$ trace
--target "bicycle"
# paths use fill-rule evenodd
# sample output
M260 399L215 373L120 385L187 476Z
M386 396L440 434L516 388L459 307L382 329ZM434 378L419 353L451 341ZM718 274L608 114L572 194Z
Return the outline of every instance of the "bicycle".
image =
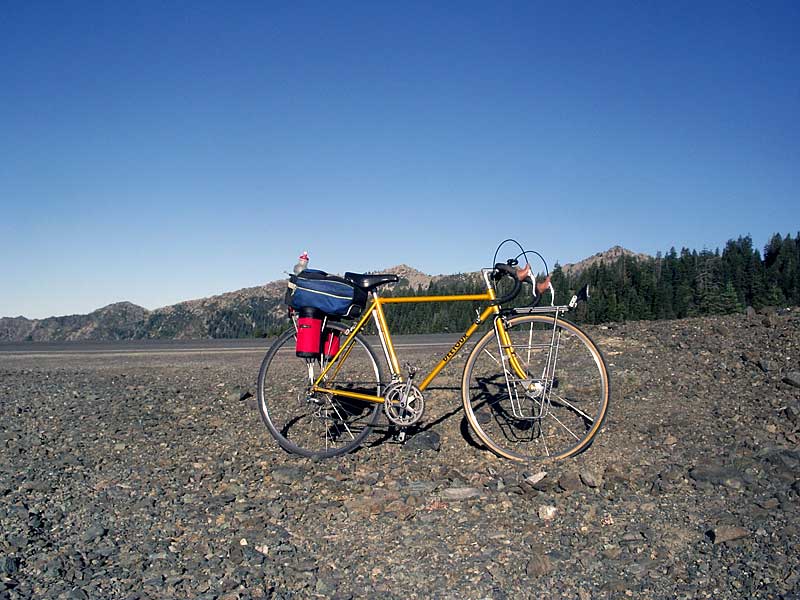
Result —
M380 296L379 287L398 282L398 275L345 273L344 279L364 293L366 310L350 326L328 316L323 323L325 341L311 359L296 357L297 315L292 315L294 325L276 339L263 360L258 377L258 407L267 429L285 451L309 457L327 458L347 453L358 447L377 424L382 411L404 440L406 428L417 423L424 413L426 388L486 321L493 323L469 354L462 374L461 395L467 421L482 443L500 456L519 461L568 458L587 449L603 424L608 409L610 393L608 370L602 353L584 331L562 316L590 297L588 285L579 291L567 305L554 305L555 290L550 283L550 307L502 308L520 293L523 282L536 286L528 263L525 269L517 269L520 256L481 270L485 293L429 296ZM487 302L467 330L418 385L415 369L409 367L403 376L383 308L388 304L473 301ZM380 360L362 331L370 320L375 323L384 361ZM511 291L498 298L498 282L507 278L513 282ZM385 376L384 362L391 377Z

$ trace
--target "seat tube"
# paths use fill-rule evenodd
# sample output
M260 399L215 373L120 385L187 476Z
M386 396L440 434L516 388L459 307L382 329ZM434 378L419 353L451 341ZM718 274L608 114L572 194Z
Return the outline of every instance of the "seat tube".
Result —
M400 370L399 363L393 345L380 298L375 291L372 292L375 304L373 314L378 334L383 350L393 378L400 375Z

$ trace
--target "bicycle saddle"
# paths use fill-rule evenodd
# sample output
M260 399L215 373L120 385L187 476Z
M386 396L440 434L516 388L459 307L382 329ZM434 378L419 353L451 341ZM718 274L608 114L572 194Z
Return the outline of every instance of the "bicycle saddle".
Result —
M345 272L344 278L350 281L356 286L368 291L381 285L389 283L395 283L399 281L398 275L394 274L362 274L349 272Z

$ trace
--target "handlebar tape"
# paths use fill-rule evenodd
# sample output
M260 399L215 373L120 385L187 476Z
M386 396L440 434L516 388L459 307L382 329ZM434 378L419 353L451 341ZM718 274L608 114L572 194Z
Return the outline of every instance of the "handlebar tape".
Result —
M507 275L514 281L514 288L506 295L496 299L491 303L496 305L505 303L511 300L517 296L521 288L521 282L517 276L517 269L504 263L496 263L494 268L499 277L496 277L497 282L503 275Z

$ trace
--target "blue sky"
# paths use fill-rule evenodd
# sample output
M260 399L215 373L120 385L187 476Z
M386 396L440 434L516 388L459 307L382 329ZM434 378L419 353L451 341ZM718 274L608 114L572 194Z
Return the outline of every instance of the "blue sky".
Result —
M488 265L498 241L513 236L552 262L570 263L616 244L650 254L673 247L714 248L747 233L760 248L774 232L795 234L800 228L800 3L763 2L453 3L126 3L5 3L0 20L0 315L37 317L84 312L124 299L151 308L280 279L307 249L313 266L334 272L377 269L405 262L431 274L470 271Z

